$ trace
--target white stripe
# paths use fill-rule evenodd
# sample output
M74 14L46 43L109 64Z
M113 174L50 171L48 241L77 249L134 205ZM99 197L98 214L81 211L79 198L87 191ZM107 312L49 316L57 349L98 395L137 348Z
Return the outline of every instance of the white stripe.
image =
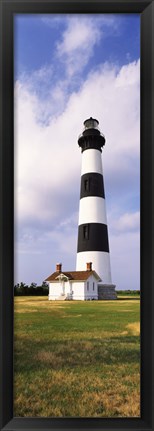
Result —
M101 197L93 196L88 196L90 197L85 197L81 199L80 198L79 211L79 226L80 224L89 223L100 223L107 224L105 201L106 200Z
M92 269L96 271L99 276L104 284L112 284L111 277L110 258L110 254L106 252L90 251L86 252L81 252L77 253L77 255L76 270L79 271L86 270L86 263L88 262L92 262Z
M82 154L82 162L81 175L85 174L86 173L94 172L102 174L102 162L101 153L99 150L95 149L86 149Z

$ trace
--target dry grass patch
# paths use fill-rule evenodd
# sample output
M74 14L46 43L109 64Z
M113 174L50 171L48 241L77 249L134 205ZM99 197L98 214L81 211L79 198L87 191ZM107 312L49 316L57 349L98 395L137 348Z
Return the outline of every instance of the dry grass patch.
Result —
M133 322L135 323L131 323L127 325L128 330L133 334L131 335L139 336L140 334L140 322Z
M55 365L53 364L57 363L55 364L57 365L61 364L61 359L57 357L59 356L53 352L44 351L40 351L36 356L36 360L46 363Z
M102 393L101 401L103 405L106 417L135 417L139 417L140 415L140 401L138 391L134 391L131 393L131 397L127 395L126 390L126 388L124 391L122 387L121 388L121 393L116 391L116 389L111 391L107 391L105 395L103 394Z
M139 398L138 391L134 390L128 394L126 386L122 383L118 382L108 388L103 380L96 375L96 379L93 374L91 379L90 375L86 376L83 371L77 375L72 372L64 371L56 371L54 370L44 377L44 380L35 375L33 381L26 384L25 387L25 393L16 397L15 408L20 405L20 416L27 416L66 417L129 417L133 416L137 417L140 415ZM24 400L24 394L28 394Z
M29 313L36 313L39 311L37 309L31 308L32 309L29 308L25 309L27 308L23 308L19 307L21 308L15 309L16 314L17 313L24 313L22 314Z
M129 333L134 336L140 336L140 322L133 322L135 323L131 323L126 326L127 329L129 329L122 332L121 331L121 335L123 335L124 336L129 334Z
M66 315L61 315L61 318L72 318L72 314L70 315L68 314L64 314ZM73 318L78 317L82 317L82 314L76 314L78 315L73 314Z
M129 313L134 311L130 309L123 309L118 311L119 312L123 312L121 313L125 312L129 312Z

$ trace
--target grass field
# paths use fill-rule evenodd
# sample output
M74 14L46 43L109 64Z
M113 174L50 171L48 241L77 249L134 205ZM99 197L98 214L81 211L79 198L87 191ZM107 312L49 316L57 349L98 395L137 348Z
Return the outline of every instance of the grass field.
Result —
M14 416L75 417L140 417L140 340L139 336L140 304L139 299L122 299L118 301L60 301L48 301L47 297L15 297L14 337Z

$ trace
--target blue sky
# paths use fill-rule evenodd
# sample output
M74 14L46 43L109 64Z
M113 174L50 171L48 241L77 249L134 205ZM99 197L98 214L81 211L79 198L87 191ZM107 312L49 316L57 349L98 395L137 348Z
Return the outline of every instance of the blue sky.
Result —
M140 16L135 14L125 15L81 15L16 15L14 22L14 35L15 117L15 282L40 283L54 270L57 262L62 262L64 270L74 270L76 263L77 234L80 184L81 154L77 143L78 135L82 132L84 120L90 116L97 118L102 132L106 138L106 144L102 154L111 258L112 280L119 289L139 289L139 262L140 238L139 234L140 208L140 52Z

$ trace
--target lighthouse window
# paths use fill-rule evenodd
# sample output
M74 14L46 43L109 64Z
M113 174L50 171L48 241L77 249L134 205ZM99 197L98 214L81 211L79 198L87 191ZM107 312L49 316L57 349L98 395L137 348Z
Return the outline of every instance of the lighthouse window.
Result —
M87 178L84 183L85 189L85 191L89 191L89 180Z
M83 235L84 239L89 239L89 232L88 225L84 225L83 228Z
M87 282L87 291L89 291L89 282Z
M93 292L95 289L95 283L93 281Z

